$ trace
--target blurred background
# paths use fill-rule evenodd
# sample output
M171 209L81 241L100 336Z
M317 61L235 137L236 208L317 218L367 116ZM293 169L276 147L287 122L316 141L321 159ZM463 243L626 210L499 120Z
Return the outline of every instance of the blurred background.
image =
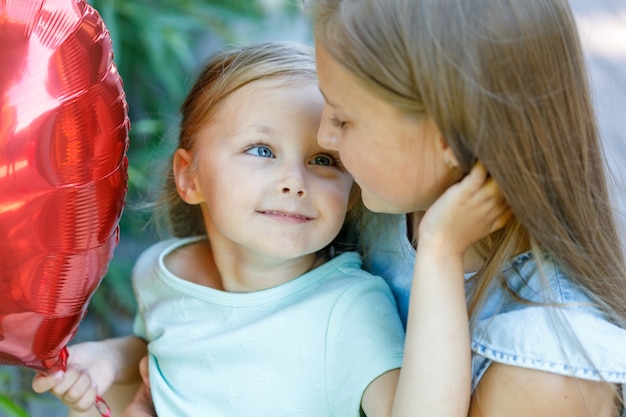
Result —
M131 119L130 144L127 155L129 160L129 180L126 206L120 222L120 240L106 276L90 301L87 315L81 323L77 334L71 343L129 334L132 330L132 322L136 306L130 282L131 270L138 255L159 237L150 209L145 207L146 203L154 201L161 185L163 166L175 147L178 130L178 109L207 57L221 47L227 44L274 40L291 40L311 43L310 29L295 0L85 0L100 13L111 35L115 62L123 80ZM67 409L51 395L37 395L29 388L34 372L28 368L0 366L0 417L59 417L67 415Z
M108 272L89 304L88 313L72 343L130 334L136 308L130 283L130 273L135 260L141 251L160 238L149 209L142 208L146 202L153 201L161 183L161 174L165 160L173 149L177 139L178 109L206 57L225 44L269 40L295 40L311 43L310 29L295 0L88 0L99 11L111 33L115 57L126 91L131 122L129 157L129 187L126 207L120 223L121 238ZM622 225L626 224L626 118L622 117L626 109L626 0L571 0L578 22L590 69L595 100L608 158L614 177L615 200L619 207ZM28 368L0 367L0 417L60 417L66 415L67 409L51 395L35 395L29 386L34 372Z

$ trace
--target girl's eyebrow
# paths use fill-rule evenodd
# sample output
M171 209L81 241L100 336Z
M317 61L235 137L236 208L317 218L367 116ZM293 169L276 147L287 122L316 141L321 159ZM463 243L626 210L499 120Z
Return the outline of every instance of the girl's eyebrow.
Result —
M254 124L250 125L240 126L236 129L231 132L231 137L236 140L242 140L246 141L250 139L250 135L260 135L264 137L271 137L274 133L274 129L268 126L262 125L255 125Z
M264 125L250 125L244 129L247 129L245 130L256 132L254 133L259 133L267 136L271 136L274 132L274 129L268 126Z

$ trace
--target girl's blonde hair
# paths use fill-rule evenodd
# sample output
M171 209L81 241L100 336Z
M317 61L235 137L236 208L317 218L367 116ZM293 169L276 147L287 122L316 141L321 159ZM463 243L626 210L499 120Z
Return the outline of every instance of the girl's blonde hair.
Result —
M313 49L309 45L293 42L265 42L229 47L219 51L210 57L187 96L180 109L181 117L178 148L191 150L194 146L198 132L217 116L223 103L232 93L249 84L259 80L278 79L288 82L317 81ZM200 205L189 205L181 199L178 193L170 159L163 191L157 207L157 217L159 209L167 212L167 221L171 234L177 237L182 237L202 235L206 233ZM344 229L334 241L338 250L352 249L352 235L346 236L351 233L344 224ZM352 206L356 206L359 200L358 191L354 186L350 200Z
M433 118L455 154L462 169L467 172L480 159L500 186L516 217L506 228L481 241L486 265L475 275L471 292L470 313L476 312L494 283L503 284L500 272L505 264L523 248L531 247L534 252L547 251L563 268L571 279L587 292L609 318L622 327L626 327L626 266L606 183L604 157L590 95L586 70L576 25L567 0L307 0L305 6L314 18L316 38L336 61L353 73L365 88L408 114L426 113Z

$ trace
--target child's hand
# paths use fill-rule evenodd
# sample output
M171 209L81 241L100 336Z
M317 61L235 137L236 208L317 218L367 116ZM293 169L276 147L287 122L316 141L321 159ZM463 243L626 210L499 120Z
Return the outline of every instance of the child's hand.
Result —
M32 382L32 389L38 393L49 391L69 407L78 411L86 411L93 406L97 395L101 395L113 384L115 376L115 369L108 359L109 355L105 345L100 342L87 342L68 347L69 352L67 368L65 372L61 371L48 375L39 374L35 376Z
M505 226L511 217L512 213L494 180L487 177L487 172L482 163L478 162L472 169L469 174L458 183L450 186L427 211L420 223L419 230L419 241L420 245L427 243L446 247L461 256L469 246L491 233Z
M142 379L142 383L138 391L133 399L126 409L123 412L122 417L152 417L156 416L150 390L148 370L148 359L146 355L141 360L139 364L139 371Z

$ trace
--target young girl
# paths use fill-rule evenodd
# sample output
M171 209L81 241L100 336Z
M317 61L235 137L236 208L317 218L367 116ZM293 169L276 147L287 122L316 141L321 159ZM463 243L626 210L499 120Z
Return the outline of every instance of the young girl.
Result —
M182 107L180 141L172 159L172 173L166 187L170 221L175 238L158 243L144 252L134 267L133 281L139 308L135 326L136 335L148 342L150 384L156 412L162 416L204 415L219 416L359 416L360 409L368 416L466 415L469 396L469 337L463 303L462 254L471 243L505 223L509 212L493 182L480 164L442 200L423 227L424 241L430 243L432 259L446 259L443 265L426 257L417 265L421 279L420 305L429 305L431 316L425 314L408 329L407 341L416 355L403 357L404 332L393 296L383 279L361 271L359 254L350 250L350 221L344 223L354 183L334 151L325 150L315 141L324 102L317 85L313 56L307 47L284 43L269 43L226 50L215 55L204 69ZM36 378L33 387L39 392L50 389L73 408L84 409L113 382L124 382L125 366L137 357L140 341L127 337L112 347L111 341L75 347L69 358L76 354L75 366L68 373ZM440 300L451 292L456 299L450 308ZM461 210L467 216L450 218L438 214ZM94 352L108 352L104 359ZM454 242L442 244L450 236Z
M318 140L325 147L339 151L343 164L361 188L364 204L373 211L393 214L367 220L365 268L388 279L409 328L419 318L413 267L424 260L422 235L416 236L422 213L478 160L482 161L510 204L515 217L505 228L471 247L464 259L472 340L472 416L615 416L623 412L622 392L626 378L626 267L605 180L605 167L576 26L567 0L388 0L308 0L308 9L314 18L319 83L327 103ZM407 340L405 355L414 355Z

